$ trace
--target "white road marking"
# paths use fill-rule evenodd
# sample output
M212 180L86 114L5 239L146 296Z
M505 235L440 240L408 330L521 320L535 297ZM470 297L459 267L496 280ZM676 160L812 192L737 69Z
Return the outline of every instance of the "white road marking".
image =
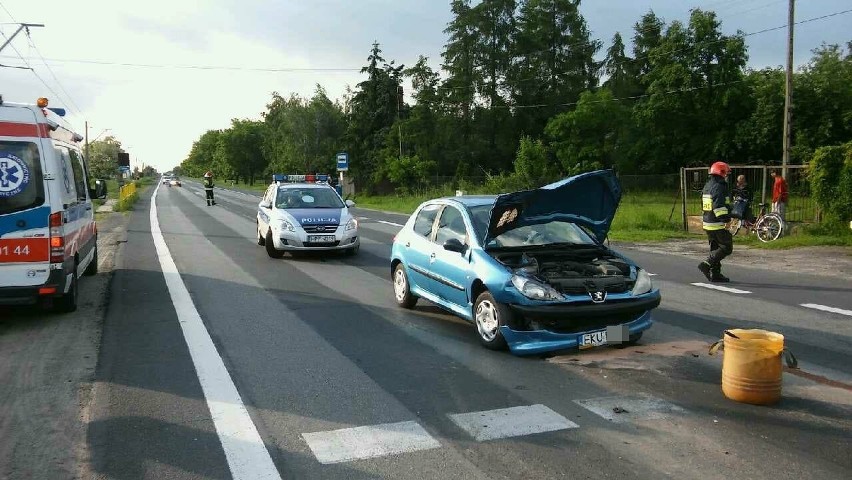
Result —
M653 273L648 273L649 276L656 276L659 274Z
M802 307L833 313L849 316L852 316L852 311L833 307L826 306L818 304L812 304L801 304Z
M399 227L403 227L404 225L392 222L377 220L378 223Z
M661 419L673 413L686 413L683 408L654 397L624 397L614 396L580 400L574 400L574 402L605 419L617 423L622 423L634 420Z
M162 234L157 216L156 199L159 185L152 196L150 212L151 231L160 265L187 345L192 359L215 427L221 442L233 479L281 479L279 474L229 374L210 337L182 279Z
M545 406L538 404L485 411L448 415L451 420L477 441L482 441L526 435L573 428L578 428L579 426Z
M716 285L712 284L702 283L692 283L692 285L725 292L739 294L749 294L753 292L749 291L733 288Z
M439 448L441 444L430 435L424 428L414 421L358 427L323 432L303 433L302 436L319 462L323 464L332 464L361 459L371 458L429 449Z
M370 218L368 217L359 216L361 217L356 217L360 220L370 220Z

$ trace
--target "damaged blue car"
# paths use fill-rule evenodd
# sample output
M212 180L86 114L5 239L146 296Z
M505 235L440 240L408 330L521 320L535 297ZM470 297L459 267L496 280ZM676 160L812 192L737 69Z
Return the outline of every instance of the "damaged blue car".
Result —
M497 350L508 348L516 355L540 354L557 350L635 343L652 324L652 310L659 305L661 297L646 271L604 244L621 197L621 188L613 170L601 170L571 177L538 189L494 196L458 196L430 200L420 205L394 239L391 256L391 273L395 299L401 307L413 309L419 298L423 298L473 323L481 345Z

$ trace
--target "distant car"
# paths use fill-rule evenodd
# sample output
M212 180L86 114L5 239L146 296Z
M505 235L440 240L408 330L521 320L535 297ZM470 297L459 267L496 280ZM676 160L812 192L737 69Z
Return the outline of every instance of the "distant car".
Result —
M350 255L358 254L360 241L358 234L358 222L348 209L356 204L350 200L344 201L333 187L324 182L310 181L306 179L314 176L296 175L280 176L283 180L273 182L267 189L258 207L257 216L257 245L265 246L268 255L273 258L281 258L287 252L294 254L306 251L342 251Z
M171 177L169 176L165 176L165 174L162 178L162 184L167 185L169 185L171 180Z
M169 180L169 185L172 186L176 186L180 187L182 186L181 181L178 177L174 177Z
M422 203L393 240L390 265L395 299L401 307L412 308L420 296L475 324L480 344L495 350L509 348L514 354L525 355L572 348L588 348L601 345L635 343L652 324L651 311L659 305L661 297L647 272L625 257L603 245L621 197L620 186L612 170L602 170L572 177L538 189L495 196L460 196L432 200Z

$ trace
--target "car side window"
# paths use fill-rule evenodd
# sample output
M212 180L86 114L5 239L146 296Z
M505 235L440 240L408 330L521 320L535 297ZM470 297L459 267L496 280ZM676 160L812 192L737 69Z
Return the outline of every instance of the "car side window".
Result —
M448 206L443 209L438 225L436 236L436 243L443 246L449 239L456 239L463 244L467 244L467 233L463 215L456 207Z
M70 160L75 185L76 189L77 199L81 201L87 201L87 196L86 175L81 156L75 150L69 150Z
M418 213L413 228L414 232L424 237L429 238L431 234L435 218L436 218L440 208L440 205L425 205Z

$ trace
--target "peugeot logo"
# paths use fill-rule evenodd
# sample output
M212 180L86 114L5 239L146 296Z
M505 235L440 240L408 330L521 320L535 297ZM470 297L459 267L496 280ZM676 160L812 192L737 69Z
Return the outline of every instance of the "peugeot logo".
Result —
M589 293L593 303L603 303L606 299L607 295L607 291L590 291Z

